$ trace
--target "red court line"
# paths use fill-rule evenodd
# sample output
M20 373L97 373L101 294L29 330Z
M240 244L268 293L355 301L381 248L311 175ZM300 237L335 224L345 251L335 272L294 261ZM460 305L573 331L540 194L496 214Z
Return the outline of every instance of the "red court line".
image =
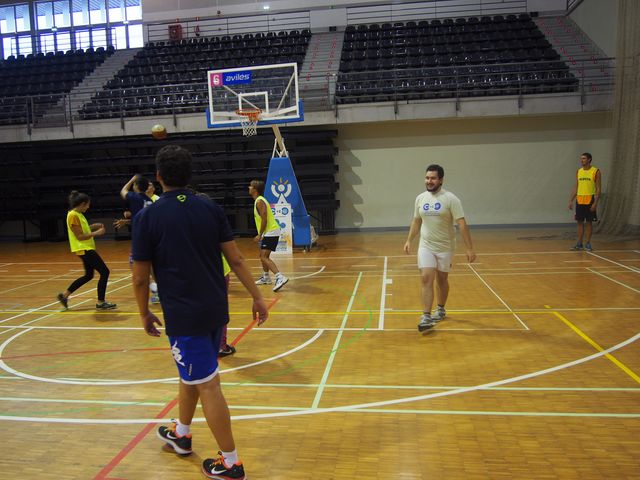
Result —
M107 480L107 476L142 440L156 425L155 423L149 423L99 472L94 478L94 480ZM176 398L167 404L158 415L155 416L156 419L162 418L173 408L177 405L178 399Z
M232 344L229 345L234 346L257 324L258 320L257 318L251 321L231 343ZM280 297L275 297L272 301L268 306L268 310L269 310L279 301Z
M145 426L103 469L95 476L93 480L118 480L113 478L106 477L143 439L156 425L155 423L150 423ZM156 415L155 419L163 418L172 408L176 406L178 402L178 397L167 404L158 415ZM275 297L268 306L269 310L279 301L280 297ZM253 319L251 326L257 321Z

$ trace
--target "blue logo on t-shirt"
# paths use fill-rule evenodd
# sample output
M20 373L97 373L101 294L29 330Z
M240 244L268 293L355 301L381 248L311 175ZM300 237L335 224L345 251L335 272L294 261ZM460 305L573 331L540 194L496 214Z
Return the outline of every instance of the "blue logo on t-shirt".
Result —
M439 211L442 205L440 203L436 203L434 207L434 208L437 212L438 209Z

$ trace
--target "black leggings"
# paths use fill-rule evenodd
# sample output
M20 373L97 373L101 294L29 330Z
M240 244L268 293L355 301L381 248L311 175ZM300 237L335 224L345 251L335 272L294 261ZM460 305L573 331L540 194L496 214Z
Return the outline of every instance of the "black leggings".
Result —
M98 301L102 302L105 301L106 288L110 272L103 260L95 250L87 250L84 255L79 256L83 263L85 270L85 275L77 279L68 287L68 291L72 293L92 279L94 275L94 270L98 271L100 275L97 287L98 297Z

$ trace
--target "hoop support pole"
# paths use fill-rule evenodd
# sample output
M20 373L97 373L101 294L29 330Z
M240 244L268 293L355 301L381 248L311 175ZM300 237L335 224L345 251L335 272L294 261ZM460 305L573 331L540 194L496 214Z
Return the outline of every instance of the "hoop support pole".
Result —
M274 151L272 156L275 156L275 153L277 153L279 157L287 157L288 155L284 142L284 140L279 129L278 125L274 124L273 123L272 128L275 138Z

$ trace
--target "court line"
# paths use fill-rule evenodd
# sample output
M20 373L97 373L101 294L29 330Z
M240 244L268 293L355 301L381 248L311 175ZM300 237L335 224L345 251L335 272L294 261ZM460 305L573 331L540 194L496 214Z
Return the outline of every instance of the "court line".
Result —
M71 379L55 378L50 378L31 375L16 370L7 365L3 360L2 353L8 344L16 338L31 331L27 329L6 340L0 347L0 368L13 375L25 379L57 384L78 385L106 386L121 385L134 385L154 383L162 383L177 380L177 377L171 377L160 379L130 380L108 380L92 381ZM324 333L324 329L317 329L316 335L299 345L291 349L268 358L236 367L221 370L220 373L227 373L252 367L273 361L292 354L306 347L317 340ZM114 352L121 351L125 349L121 349ZM104 351L100 351L97 353L104 353Z
M527 331L531 329L521 320L517 313L513 311L509 305L498 295L495 291L478 273L474 268L472 264L469 263L468 266L475 274L480 280L498 299L514 316L524 327Z
M594 348L600 352L605 352L605 350L581 330L561 314L554 311L553 314L562 321L577 334ZM607 353L604 356L634 380L640 384L640 376L639 376L615 357Z
M380 306L378 324L378 330L384 330L385 311L386 299L386 287L387 283L388 263L388 259L385 255L384 259L382 280L381 289Z
M338 350L339 346L349 315L349 313L353 305L360 281L362 277L362 272L359 272L359 274L350 297L350 299L339 330L338 331L332 350L330 354L322 377L312 404L312 408L317 408L321 398L334 360Z
M40 280L24 285L19 286L14 288L2 291L0 291L0 295L31 286L41 283L46 282L57 279L65 276L69 274L67 273L63 274L62 274L50 277ZM11 280L13 279L8 279Z
M148 423L103 469L94 477L94 480L106 480L107 476L144 438L155 426L155 423ZM178 399L176 398L165 405L165 406L156 416L156 418L162 418L172 409L178 404Z
M468 387L464 387L447 391L396 399L337 407L315 408L284 412L232 416L232 421L283 417L338 412L349 412L390 405L438 398L482 390L487 390L491 388L517 382L544 375L585 363L618 350L637 341L640 337L640 333L639 333L603 351L549 368L514 377ZM0 420L25 421L31 422L54 423L117 424L166 423L166 419L121 419L115 420L87 418L57 418L0 416ZM204 422L205 418L194 418L193 422Z
M307 274L300 276L293 276L289 278L294 279L298 280L304 278L310 277L321 273L325 270L326 266L323 265L318 271Z
M2 320L0 320L0 324L4 323L27 314L36 312L41 311L46 308L55 305L59 305L59 302L55 301L40 307L28 310L24 312L9 318ZM86 295L87 293L94 292L96 288L92 288L84 291L80 293L74 295L74 298L80 296ZM130 278L131 274L126 276L112 282L109 282L108 285L113 285L122 281ZM111 292L117 291L123 288L130 286L128 284L111 290ZM82 301L75 305L80 305L91 300L89 299ZM55 313L61 313L59 310Z
M591 271L591 272L611 281L637 293L640 293L640 290L634 288L622 282L612 278L597 271L591 268L587 267L587 270Z
M630 266L625 265L615 261L602 256L596 254L592 252L585 252L588 254L617 265L632 271L636 273L640 273L640 269L636 267Z

